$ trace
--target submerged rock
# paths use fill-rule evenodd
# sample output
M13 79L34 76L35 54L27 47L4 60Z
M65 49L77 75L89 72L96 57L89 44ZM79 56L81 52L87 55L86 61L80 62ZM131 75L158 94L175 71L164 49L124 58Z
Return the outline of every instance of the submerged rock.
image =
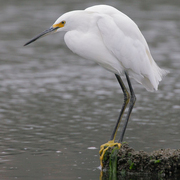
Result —
M115 172L120 175L134 174L145 175L152 174L156 174L162 176L171 176L171 175L180 173L180 149L162 149L154 151L150 153L149 153L142 151L136 151L130 147L129 148L129 144L123 143L121 147L118 151L114 151L114 147L108 149L104 157L103 164L103 170L109 170ZM113 160L117 161L116 165L113 164ZM117 152L116 154L113 152Z

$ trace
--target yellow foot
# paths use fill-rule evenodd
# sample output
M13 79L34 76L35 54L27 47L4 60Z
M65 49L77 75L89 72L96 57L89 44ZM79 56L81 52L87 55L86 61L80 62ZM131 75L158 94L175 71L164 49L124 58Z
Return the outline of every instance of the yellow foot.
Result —
M122 143L115 143L114 140L110 140L112 141L108 141L107 143L101 145L100 148L99 155L100 153L100 159L101 167L103 167L103 163L102 163L104 156L105 153L108 149L110 147L117 146L120 150L121 144Z

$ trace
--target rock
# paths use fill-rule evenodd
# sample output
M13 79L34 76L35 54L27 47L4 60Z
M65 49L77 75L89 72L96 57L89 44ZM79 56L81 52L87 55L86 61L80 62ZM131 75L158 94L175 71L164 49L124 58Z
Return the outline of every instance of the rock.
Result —
M130 147L127 143L123 143L121 147L117 152L116 154L111 154L112 150L114 153L114 147L108 149L104 157L103 164L103 170L109 170L115 172L119 175L137 174L142 175L155 174L162 177L165 176L171 176L175 174L180 174L180 149L162 149L154 151L150 153L148 153L144 151L136 151ZM117 160L117 165L113 165L113 167L111 167L113 163L111 162L114 158L116 162ZM116 158L114 157L112 156L116 156ZM115 169L112 168L117 168Z

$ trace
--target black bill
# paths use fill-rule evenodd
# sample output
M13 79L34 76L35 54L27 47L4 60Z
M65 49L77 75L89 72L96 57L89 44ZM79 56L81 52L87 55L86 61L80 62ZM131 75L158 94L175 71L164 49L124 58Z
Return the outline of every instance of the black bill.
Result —
M50 28L44 31L40 34L35 37L23 45L25 46L31 43L44 36L47 35L52 32L56 31L58 28L59 27L53 28L55 27L50 27Z

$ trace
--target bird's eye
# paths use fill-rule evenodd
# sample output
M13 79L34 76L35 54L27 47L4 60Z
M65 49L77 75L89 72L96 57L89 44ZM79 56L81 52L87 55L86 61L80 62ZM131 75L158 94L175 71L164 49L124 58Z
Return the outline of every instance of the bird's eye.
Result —
M62 21L61 24L65 24L65 21Z

